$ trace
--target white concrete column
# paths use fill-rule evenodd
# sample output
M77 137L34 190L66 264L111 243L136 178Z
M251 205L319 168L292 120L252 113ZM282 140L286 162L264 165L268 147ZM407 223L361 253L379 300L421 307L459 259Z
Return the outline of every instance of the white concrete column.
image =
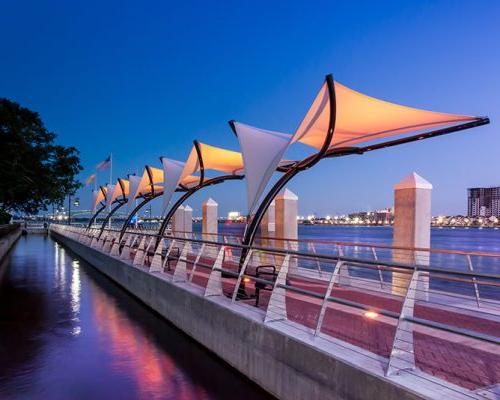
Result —
M211 197L202 204L202 231L203 239L216 241L218 232L218 204Z
M394 186L394 209L393 243L394 247L424 248L430 248L431 213L431 202L432 184L414 172ZM393 250L393 257L396 262L408 264L429 265L429 253L425 251ZM412 274L392 273L392 293L405 295L411 279ZM420 299L428 290L428 276L424 274L419 274L417 292Z
M275 200L275 228L276 226L275 236L277 239L275 243L276 247L289 250L298 250L297 242L294 241L290 242L278 239L289 239L296 240L298 237L298 225L297 221L298 209L298 198L294 193L287 189L285 189L279 193ZM289 267L292 270L295 266L293 262L291 262Z
M189 237L192 232L193 220L193 210L188 204L184 209L184 229L183 229Z
M264 237L273 237L275 232L275 201L273 200L268 209L264 215L262 219L260 227L261 231L261 236Z
M184 230L185 226L184 225L184 206L181 205L175 212L172 218L171 225L172 229L172 233L175 235L181 234Z

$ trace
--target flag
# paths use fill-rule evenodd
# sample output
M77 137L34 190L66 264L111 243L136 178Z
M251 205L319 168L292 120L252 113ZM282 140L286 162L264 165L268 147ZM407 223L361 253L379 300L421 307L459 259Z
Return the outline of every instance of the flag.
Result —
M96 169L101 171L106 169L110 167L111 163L111 155L110 155L103 161L99 163L96 167Z
M95 181L96 177L96 174L92 174L92 176L91 174L87 180L86 179L85 186L89 187L88 186L94 181Z

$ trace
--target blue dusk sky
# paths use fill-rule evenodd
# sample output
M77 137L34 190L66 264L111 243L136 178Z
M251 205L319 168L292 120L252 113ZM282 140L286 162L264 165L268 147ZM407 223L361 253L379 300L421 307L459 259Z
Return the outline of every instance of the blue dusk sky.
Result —
M499 151L500 89L500 1L488 1L300 2L296 1L172 2L0 0L0 94L40 113L48 128L57 134L59 143L78 147L85 170L80 177L82 181L92 173L95 165L113 153L113 177L141 171L146 164L160 167L159 155L184 161L194 140L238 150L238 145L226 122L232 119L273 130L292 133L304 114L327 73L333 73L336 80L369 95L402 104L444 112L490 116L491 125L359 156L326 160L296 178L288 187L299 196L301 213L333 214L361 210L372 210L392 205L393 185L414 170L433 184L433 214L466 213L466 187L500 185ZM243 182L229 182L200 193L189 202L199 216L201 202L210 195L219 202L222 214L233 208L245 212L246 196ZM88 207L90 194L88 189L79 191L82 207ZM108 172L99 173L99 184L108 181ZM306 155L305 148L291 155Z

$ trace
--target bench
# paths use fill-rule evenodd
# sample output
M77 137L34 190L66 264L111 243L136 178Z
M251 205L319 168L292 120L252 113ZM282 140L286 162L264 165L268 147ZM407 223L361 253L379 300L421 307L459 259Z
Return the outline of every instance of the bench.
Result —
M276 271L276 267L273 265L262 265L255 268L255 277L269 281L268 283L257 281L255 283L255 296L256 300L255 305L257 308L259 305L260 295L260 291L263 290L272 291L276 280L278 275Z

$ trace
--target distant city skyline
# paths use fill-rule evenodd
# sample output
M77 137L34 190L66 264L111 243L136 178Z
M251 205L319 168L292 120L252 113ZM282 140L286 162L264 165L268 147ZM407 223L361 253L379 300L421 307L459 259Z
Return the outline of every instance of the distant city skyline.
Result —
M0 18L0 30L7 39L0 44L2 54L7 55L0 67L0 94L40 113L48 128L56 133L61 143L79 147L85 170L80 177L82 182L95 171L95 166L113 152L113 179L142 171L146 164L160 167L159 155L185 161L193 139L238 151L237 141L226 123L232 118L261 127L292 134L327 72L354 89L393 102L438 111L490 116L492 124L473 130L358 156L327 160L291 182L289 188L299 196L299 214L339 214L383 208L392 205L393 185L414 170L433 184L432 210L434 215L467 214L467 187L499 186L497 165L499 152L498 129L500 80L496 78L500 65L498 48L500 3L485 1L471 3L409 1L403 3L351 4L320 2L306 7L292 1L285 7L261 2L227 8L224 4L157 4L145 10L128 3L62 3L52 7L40 1L27 6L21 2L5 3ZM221 216L234 209L246 213L245 187L243 182L229 182L198 193L189 203L196 212L204 200L211 196L219 203ZM90 189L79 190L80 208L89 208ZM285 156L292 159L307 154L306 149L298 149ZM109 181L107 170L98 173L98 184ZM158 213L160 200L153 203L153 213Z

